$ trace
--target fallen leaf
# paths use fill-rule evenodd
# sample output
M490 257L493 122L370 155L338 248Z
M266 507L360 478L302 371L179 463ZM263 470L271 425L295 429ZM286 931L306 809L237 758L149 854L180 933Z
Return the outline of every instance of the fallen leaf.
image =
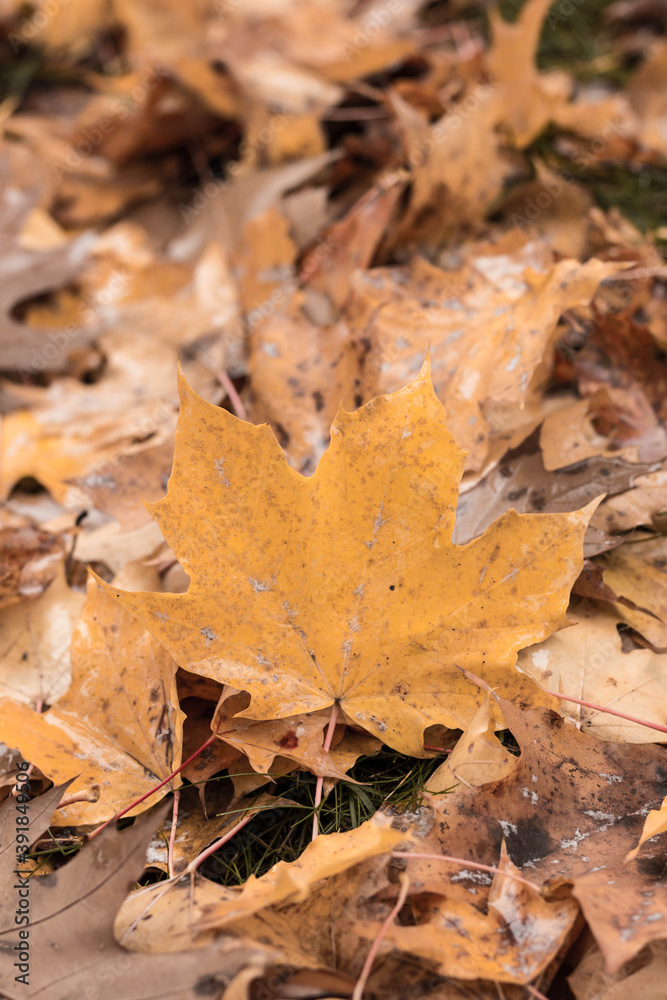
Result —
M0 223L5 243L3 250L3 286L0 290L0 342L2 346L2 369L6 371L19 369L28 379L45 371L67 371L69 355L73 350L90 343L96 333L96 329L38 330L12 317L16 306L29 299L61 288L73 279L82 267L91 249L93 234L84 234L70 241L68 245L40 251L24 249L17 240L20 230L33 204L30 196L5 183L0 210ZM9 171L9 164L5 157L0 169L6 180Z
M426 349L432 351L434 388L445 405L449 429L459 445L469 451L467 470L478 470L484 465L491 433L489 403L502 404L522 413L535 387L549 370L558 319L564 309L589 303L600 281L616 268L595 259L582 266L577 260L551 262L546 248L526 243L507 247L482 244L468 250L465 262L448 271L416 260L409 269L377 269L355 275L347 319L353 334L371 341L364 363L364 399L398 389L408 372L418 371Z
M648 535L635 537L637 543L606 554L601 559L604 583L634 604L635 608L619 603L614 605L618 616L642 634L654 646L661 649L667 649L667 538Z
M517 758L509 752L495 736L496 724L491 715L488 696L478 710L451 753L429 778L427 784L427 791L431 794L443 793L461 784L467 787L477 787L489 781L498 781L512 773L517 763Z
M616 971L650 941L664 937L667 924L667 888L660 844L644 849L646 856L625 866L626 853L637 844L646 814L663 802L665 784L664 767L651 746L604 742L581 732L548 710L522 710L503 700L501 707L506 723L522 750L517 767L507 779L470 789L460 786L448 795L434 799L436 825L419 843L420 852L455 854L467 860L488 864L506 840L508 855L524 876L537 883L546 882L546 893L561 893L570 886L604 955L610 972ZM485 902L484 878L464 868L454 869L441 862L409 860L407 870L411 879L419 879L433 892L442 892L469 901L473 891L477 906Z
M635 1000L638 996L645 1000L662 1000L667 969L667 956L664 942L654 942L649 945L645 957L634 961L614 976L605 971L604 957L598 949L594 948L587 952L573 973L566 978L576 1000Z
M167 439L155 441L153 437L144 445L134 449L128 449L111 463L106 463L71 481L90 498L95 508L116 519L122 531L131 531L146 523L150 519L142 500L162 494L166 488L173 457L173 439L167 433Z
M96 801L75 802L59 810L53 821L59 825L93 824L105 821L167 777L181 762L182 714L177 704L175 679L176 664L148 633L90 580L88 599L72 642L72 685L56 706L39 715L20 702L0 699L0 739L16 748L56 783L75 778L70 793L92 790L97 796ZM131 816L143 811L169 791L166 786L129 812Z
M120 996L140 999L148 994L173 996L175 1000L194 1000L204 992L216 997L245 964L267 965L276 955L248 942L228 941L206 950L159 957L133 954L116 945L111 925L133 879L141 870L146 845L156 825L153 817L120 834L113 826L102 833L94 846L84 847L69 864L50 875L30 883L30 921L28 979L15 984L16 968L10 967L0 972L0 988L7 1000L38 997L48 1000L66 1000L93 988L100 1000L111 1000ZM12 836L8 867L3 863L3 891L12 897L12 904L4 909L0 940L13 953L21 943L14 919L16 892L10 884L16 882L14 840ZM3 847L7 851L8 813L16 808L13 802L3 805L0 826L4 828ZM48 810L40 813L44 829L48 820Z
M540 437L544 467L548 471L563 468L596 456L623 458L630 462L656 463L667 455L667 434L659 423L652 409L641 395L612 389L600 389L591 396L549 415L543 422Z
M345 772L340 770L329 753L323 750L324 732L328 725L330 713L318 712L265 721L234 717L236 713L247 707L249 700L247 695L231 689L225 691L221 697L211 722L211 728L219 738L247 756L251 766L260 773L270 772L276 755L298 762L299 766L317 775L339 779L345 777Z
M64 553L65 539L27 524L0 528L0 608L4 608L24 598L35 598L40 596L49 586L56 575Z
M0 665L0 691L3 697L9 697L34 706L40 703L50 706L65 694L71 682L70 655L70 644L74 627L79 618L85 599L84 594L71 588L67 582L63 563L61 560L56 576L42 595L33 600L24 600L0 611L0 647L2 654Z
M574 900L546 901L528 887L496 874L489 893L487 912L483 913L472 903L424 892L410 899L415 926L393 926L387 933L386 940L405 952L433 961L441 974L463 979L486 979L506 983L529 983L543 971L558 952L577 917L578 907ZM497 869L518 874L518 869L510 861L504 848ZM358 931L367 937L372 937L376 927L358 924Z
M531 700L535 690L513 668L516 650L561 626L568 593L581 565L580 544L592 508L572 514L523 517L510 512L475 543L463 549L449 543L463 455L449 435L426 368L405 390L376 399L353 415L340 411L332 428L332 445L309 480L290 470L269 428L248 425L199 399L184 383L174 466L167 498L153 508L165 535L192 581L186 595L133 594L100 584L145 625L186 670L212 677L251 694L251 705L236 717L263 720L324 710L337 702L348 719L401 752L423 756L422 732L431 723L465 727L483 698L458 668L469 667L515 698ZM529 600L534 619L524 615Z
M200 878L196 880L192 896L176 882L166 895L159 883L140 895L130 897L119 914L116 923L116 932L127 947L148 951L165 951L184 946L186 940L201 945L211 939L205 934L209 929L233 928L242 919L250 917L269 907L286 901L297 902L304 900L315 885L349 869L367 859L383 855L405 839L405 834L392 828L388 818L378 815L353 830L319 837L309 844L299 858L293 862L280 861L266 874L259 878L252 875L240 889L211 884ZM195 922L191 916L193 904L199 912Z
M667 726L667 654L659 654L647 649L636 649L624 654L621 639L617 629L618 616L603 605L583 600L567 614L574 626L561 631L544 642L520 651L517 666L547 688ZM583 730L605 740L635 743L665 742L665 733L582 706L564 701L559 711Z
M453 537L456 544L463 544L482 534L497 516L512 508L521 512L542 511L564 511L576 509L603 493L625 495L639 473L648 472L650 466L637 466L617 458L604 459L592 458L558 473L548 473L544 468L537 438L531 435L523 444L507 453L496 467L482 480L460 496ZM607 524L606 501L602 502L591 519L584 543L584 554L591 556L620 544L623 539L609 535L605 529Z

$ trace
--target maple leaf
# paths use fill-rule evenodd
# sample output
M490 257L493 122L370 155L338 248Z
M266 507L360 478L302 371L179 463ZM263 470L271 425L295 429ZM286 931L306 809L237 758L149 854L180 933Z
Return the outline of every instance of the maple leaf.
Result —
M659 809L665 792L665 770L653 747L605 742L581 732L549 710L522 710L507 701L501 701L501 713L522 751L516 767L510 775L475 788L460 786L449 795L433 800L436 822L417 850L430 854L451 853L474 862L488 863L505 841L510 858L532 882L548 882L542 891L557 896L570 885L612 972L617 970L652 940L664 938L667 921L667 883L660 843L643 848L645 856L625 866L626 855L637 844L647 812ZM474 874L439 861L409 860L407 873L434 892L468 901L470 886L477 888L476 905L484 905L483 888Z
M464 455L446 429L442 406L433 392L428 361L417 378L397 393L375 399L353 414L340 410L332 427L332 442L311 479L291 470L269 427L251 426L200 399L181 379L182 402L174 466L167 497L150 508L192 581L186 595L129 593L101 584L155 635L181 666L251 693L251 703L238 717L261 720L323 710L337 703L346 717L400 752L423 756L422 732L431 723L465 727L482 699L479 689L465 678L459 668L471 668L508 696L529 701L537 692L513 667L517 650L562 626L569 590L581 567L581 543L593 506L571 514L521 515L510 510L479 539L464 547L452 546L450 539Z
M319 837L307 846L301 856L293 862L279 861L265 874L259 878L251 875L241 888L212 885L198 876L189 884L193 888L183 893L184 883L175 882L166 895L159 883L140 895L130 896L117 916L116 929L119 936L129 947L144 951L161 951L182 946L186 937L213 928L233 927L235 922L273 905L305 900L318 883L367 860L387 853L407 838L405 833L393 828L389 817L379 813L355 829ZM194 920L192 903L200 912Z
M433 356L433 381L445 407L449 429L459 444L468 449L467 470L483 469L491 441L525 424L524 438L540 421L541 413L534 414L536 390L550 370L558 320L565 309L589 304L601 282L617 267L594 258L582 266L578 260L553 261L547 245L510 234L498 242L481 241L466 248L460 266L449 269L437 267L417 257L409 267L377 268L355 274L346 318L354 333L371 341L363 361L365 393L386 393L399 387L430 346Z
M545 901L527 886L496 874L489 894L488 913L481 913L473 903L425 892L415 895L411 901L415 925L392 927L386 938L402 950L438 963L440 974L466 979L485 979L509 983L527 983L542 972L559 951L578 914L577 904L571 899ZM503 846L498 871L519 874ZM368 923L357 928L361 934L371 938L378 928Z
M20 749L25 759L34 763L55 783L75 778L70 793L91 791L90 799L61 808L53 821L59 825L101 823L151 789L180 765L183 718L176 695L175 663L143 627L99 590L93 579L89 583L88 598L72 642L72 684L56 705L42 715L13 699L0 698L0 737L10 746ZM133 815L156 803L157 798L152 796L133 811ZM155 794L159 799L170 789L166 787Z

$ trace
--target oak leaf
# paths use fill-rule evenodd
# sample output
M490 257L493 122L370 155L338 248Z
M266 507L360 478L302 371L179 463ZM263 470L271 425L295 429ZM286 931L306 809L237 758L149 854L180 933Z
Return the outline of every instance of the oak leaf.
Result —
M187 594L127 593L103 583L104 588L145 625L182 667L249 692L252 702L236 717L263 720L320 711L338 703L346 718L402 753L423 756L422 732L433 723L465 728L484 696L458 668L470 668L508 697L526 701L545 697L513 669L517 650L567 624L564 614L571 585L581 568L581 543L593 506L569 514L519 515L510 510L479 539L462 548L450 543L464 454L446 430L443 408L433 392L428 362L416 379L399 392L375 399L353 414L340 410L332 427L332 442L311 479L292 471L269 428L249 425L200 399L181 379L182 400L174 465L167 497L150 508L192 582Z

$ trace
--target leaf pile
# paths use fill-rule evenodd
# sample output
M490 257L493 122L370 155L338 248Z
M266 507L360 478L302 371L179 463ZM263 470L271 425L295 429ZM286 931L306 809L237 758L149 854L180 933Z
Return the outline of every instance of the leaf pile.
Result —
M74 1L35 8L10 0L0 10L2 60L0 370L2 438L0 553L0 998L221 997L244 1000L548 997L552 1000L662 996L667 932L667 766L667 315L659 196L667 179L667 20L657 4L571 5L534 0L485 12L473 4L336 3L326 0ZM13 919L24 878L31 886L27 938ZM29 939L29 985L18 979L14 947Z

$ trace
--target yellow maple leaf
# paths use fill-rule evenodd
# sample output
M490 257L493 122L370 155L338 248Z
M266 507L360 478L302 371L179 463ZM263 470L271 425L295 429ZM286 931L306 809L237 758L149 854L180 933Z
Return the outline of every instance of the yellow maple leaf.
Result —
M404 754L423 755L423 729L434 723L465 728L485 693L463 675L461 668L472 670L506 697L527 702L546 700L530 679L513 669L518 649L542 639L567 623L564 614L571 586L581 569L583 535L595 504L569 514L504 514L481 537L462 547L450 543L465 455L447 431L443 408L434 394L428 363L405 389L375 399L352 414L340 410L332 426L331 444L311 479L292 471L270 428L248 424L197 397L181 377L181 406L174 464L167 497L149 508L192 580L187 594L130 593L104 586L157 637L182 667L249 692L252 700L240 717L267 719L323 710L337 703L346 718Z

